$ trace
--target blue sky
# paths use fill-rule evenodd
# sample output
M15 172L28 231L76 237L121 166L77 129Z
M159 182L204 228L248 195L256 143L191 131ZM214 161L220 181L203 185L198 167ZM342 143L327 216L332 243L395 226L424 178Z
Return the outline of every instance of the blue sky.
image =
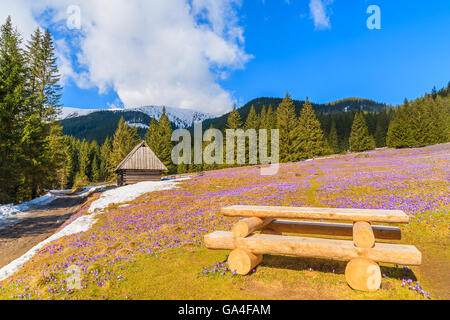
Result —
M224 87L232 91L244 101L257 96L282 96L287 89L295 98L303 99L308 95L312 101L323 103L342 98L356 96L393 104L400 104L405 97L412 98L422 95L426 91L430 91L433 86L442 87L450 81L450 1L342 1L336 0L331 4L330 29L315 30L309 14L307 1L290 1L290 4L267 0L264 5L256 1L248 1L244 2L241 12L246 34L246 51L252 54L256 57L248 62L245 69L234 72L228 80L223 82ZM377 4L381 10L381 30L369 30L366 25L366 21L370 15L365 12L370 4Z
M417 0L374 1L358 0L178 0L155 1L139 0L131 1L83 0L24 0L19 4L14 0L5 0L0 4L1 20L9 13L26 36L37 25L49 28L55 37L64 87L62 102L67 107L102 108L123 104L127 107L146 105L166 105L174 107L191 108L218 114L229 111L235 101L239 106L251 99L262 96L282 97L288 89L294 99L303 99L308 96L312 102L323 103L348 97L361 97L396 105L402 102L404 98L413 99L436 87L441 88L450 81L450 0L421 1ZM378 5L381 13L381 30L368 30L366 23L370 15L366 12L369 5ZM73 16L73 4L80 13L80 29L68 28L68 19Z

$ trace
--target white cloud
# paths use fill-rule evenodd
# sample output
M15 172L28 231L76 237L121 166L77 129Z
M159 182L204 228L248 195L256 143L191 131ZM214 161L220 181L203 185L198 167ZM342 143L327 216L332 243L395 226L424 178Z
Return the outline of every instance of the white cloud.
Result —
M151 0L117 1L101 0L44 0L38 1L22 0L21 5L17 5L15 0L1 0L0 11L13 15L14 23L27 26L24 36L28 37L30 26L37 25L33 18L32 12L35 17L50 7L55 10L51 22L64 30L65 37L56 41L63 79L72 78L79 87L84 88L95 86L102 92L110 88L114 89L127 108L145 105L164 105L182 108L193 108L207 112L219 114L229 110L234 101L230 93L223 89L218 82L232 70L243 68L251 56L245 52L243 30L239 23L235 8L240 5L240 0ZM73 4L79 5L81 10L81 30L66 30L67 8ZM70 55L77 54L77 61L86 71L79 71Z
M20 33L26 38L33 33L38 26L38 24L33 17L32 12L29 8L29 2L25 2L26 9L24 8L24 4L22 1L6 0L2 0L0 3L0 24L3 25L8 15L11 15L13 19L13 22L17 27Z
M332 4L334 0L310 0L309 6L310 10L311 16L314 21L315 30L320 30L327 29L331 28L331 23L330 25L329 17L326 12L327 6Z

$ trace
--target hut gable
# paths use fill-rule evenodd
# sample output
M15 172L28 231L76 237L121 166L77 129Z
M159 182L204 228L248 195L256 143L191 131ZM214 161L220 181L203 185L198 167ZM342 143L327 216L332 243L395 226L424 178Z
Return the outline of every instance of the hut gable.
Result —
M122 170L156 170L163 171L167 170L166 166L161 162L155 154L148 146L145 141L143 141L135 147L123 160L118 166L115 170L116 173Z

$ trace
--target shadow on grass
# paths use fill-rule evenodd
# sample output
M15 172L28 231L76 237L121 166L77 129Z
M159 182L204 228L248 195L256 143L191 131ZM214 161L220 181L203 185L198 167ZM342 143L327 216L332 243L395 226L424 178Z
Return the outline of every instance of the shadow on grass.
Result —
M327 259L294 257L290 256L270 255L264 255L264 257L261 266L272 268L286 269L296 271L317 271L326 273L345 274L345 269L348 262L346 261L340 261ZM412 270L406 267L398 267L380 266L381 271L386 277L400 280L405 279L411 279L414 281L418 280Z
M415 275L412 270L406 267L393 267L381 266L380 269L381 269L381 273L385 275L389 278L398 279L400 280L405 279L410 279L414 281L418 281Z
M346 265L347 263L343 261L339 261L327 259L309 258L275 255L264 255L261 265L264 266L282 269L287 269L295 271L307 271L311 270L329 273L333 273L333 269L335 274L344 274Z

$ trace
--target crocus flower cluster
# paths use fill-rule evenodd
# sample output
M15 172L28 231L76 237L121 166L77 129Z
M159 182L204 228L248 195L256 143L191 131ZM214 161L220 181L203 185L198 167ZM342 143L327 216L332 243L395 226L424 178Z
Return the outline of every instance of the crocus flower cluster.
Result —
M416 285L413 285L414 281L411 279L402 279L402 286L409 286L407 287L411 290L413 290L418 292L429 299L431 299L431 295L420 287L419 282L418 280L416 283Z
M228 275L231 273L232 277L236 275L236 272L230 270L226 261L224 262L217 262L212 265L207 267L203 267L203 269L199 276L205 276L216 275L223 276Z

